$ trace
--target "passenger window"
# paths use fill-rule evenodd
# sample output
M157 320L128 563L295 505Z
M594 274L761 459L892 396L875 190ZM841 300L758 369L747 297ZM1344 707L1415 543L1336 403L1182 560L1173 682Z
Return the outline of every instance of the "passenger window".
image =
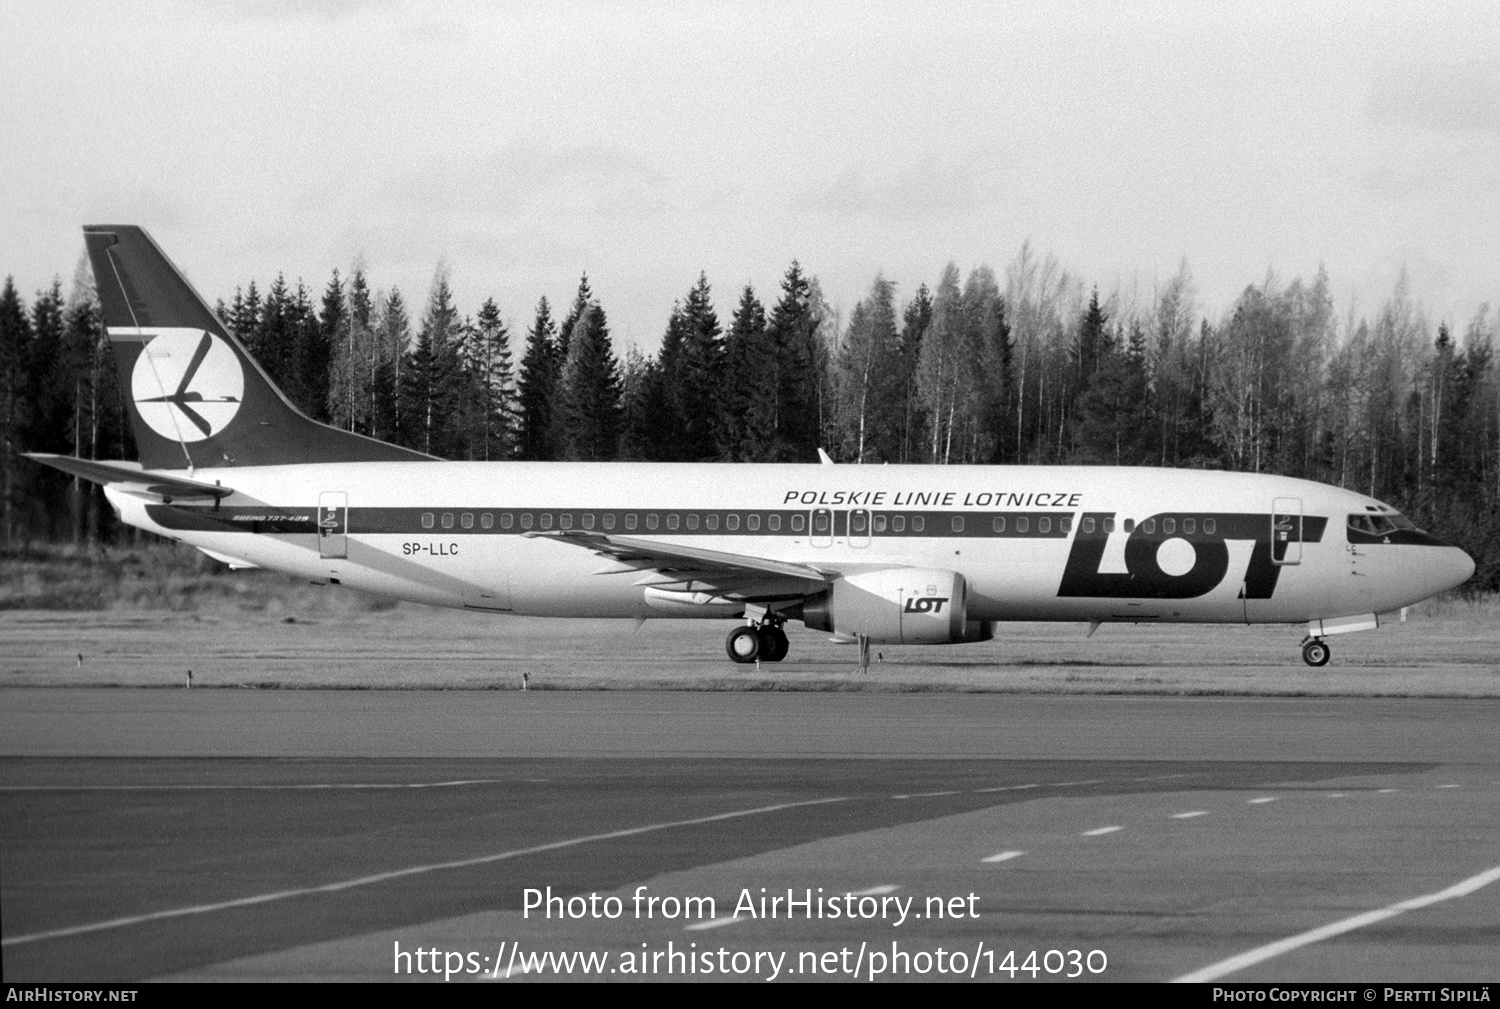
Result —
M582 517L581 521L582 527L586 530L592 530L595 526L595 516L591 513L585 513Z
M675 531L679 528L680 522L679 514L672 513L667 516L667 530Z
M892 530L897 533L904 532L906 521L904 516L898 515L891 518Z
M493 527L493 517L491 513L483 513L480 518L480 525L482 529L488 530Z
M565 530L572 528L572 517L570 513L563 513L560 517L559 522L560 528Z
M705 524L708 531L716 531L719 527L719 517L715 514L710 514L705 517Z
M651 513L646 515L646 529L650 531L654 531L658 529L659 525L659 517L656 513Z
M523 530L530 530L533 525L533 516L529 513L522 513L520 520L520 525Z
M924 531L925 525L925 518L919 515L912 518L912 530L915 532L920 532Z
M432 529L434 526L434 513L423 513L421 519L421 524L424 529Z
M454 522L454 517L452 513L442 513L441 525L444 530L453 528Z
M767 523L768 531L779 531L781 527L781 517L775 514L768 516Z
M635 531L638 526L638 517L635 513L630 513L625 516L625 527L627 531Z
M1155 533L1155 519L1149 519L1142 523L1142 528L1145 534L1151 535Z
M806 516L801 513L795 513L790 520L790 526L793 532L803 532L806 526Z
M887 518L883 515L876 515L873 519L873 527L875 534L884 533L887 528Z
M746 519L747 531L759 531L760 527L760 518L758 514L749 514Z
M539 519L540 529L547 530L552 527L553 517L551 513L541 513Z
M965 523L963 516L953 516L951 523L952 531L956 533L960 533L963 532Z
M1048 517L1043 517L1039 519L1039 532L1045 534L1051 532L1051 519Z
M820 535L827 535L830 530L830 516L828 511L820 510L813 513L813 532Z
M503 513L501 516L501 528L508 530L512 528L514 524L514 516L510 513Z
M1133 519L1125 519L1123 525L1123 531L1126 533L1132 533L1135 527L1135 523Z
M1176 520L1169 518L1163 520L1163 533L1169 535L1174 534L1176 530Z
M611 531L615 528L616 522L616 517L612 514L606 514L602 516L602 526L605 531Z
M1005 517L1001 516L995 516L992 521L992 528L995 533L1003 533L1006 531L1007 521Z
M738 531L740 524L740 517L736 514L731 514L726 517L726 529L731 532Z
M1062 532L1065 534L1071 533L1073 525L1073 521L1071 517L1062 517L1060 527Z
M1103 531L1107 534L1112 534L1115 530L1115 522L1113 518L1107 518L1103 520Z
M1091 517L1088 517L1083 520L1082 527L1082 531L1086 534L1091 534L1095 532L1096 524L1095 519Z
M868 520L867 512L857 510L850 514L850 524L851 532L863 534L867 530Z
M686 516L686 528L689 530L696 530L699 528L700 518L697 514L690 514Z
M461 526L465 529L472 529L474 521L472 513L463 513L461 517Z
M1216 531L1216 521L1210 517L1209 519L1205 519L1203 525L1204 533L1208 535L1214 535Z
M1029 519L1025 516L1017 518L1016 525L1017 531L1021 533L1025 533L1029 532Z
M1191 535L1195 533L1196 529L1196 520L1189 518L1183 519L1183 530L1185 535Z

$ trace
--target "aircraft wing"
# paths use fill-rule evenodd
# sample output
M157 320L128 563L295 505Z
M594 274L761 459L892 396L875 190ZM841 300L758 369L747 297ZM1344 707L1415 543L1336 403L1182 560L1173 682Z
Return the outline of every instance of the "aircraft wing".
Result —
M25 453L27 458L70 474L104 485L122 485L127 489L158 496L169 502L175 498L185 499L204 498L221 499L235 493L231 488L188 479L184 477L145 470L139 464L124 461L88 460L65 456L40 453Z
M658 588L696 591L711 588L719 595L738 599L757 600L798 597L820 591L840 574L810 566L745 555L582 530L526 533L528 538L544 538L581 547L619 562L619 571L639 570L656 572L660 577L649 582Z

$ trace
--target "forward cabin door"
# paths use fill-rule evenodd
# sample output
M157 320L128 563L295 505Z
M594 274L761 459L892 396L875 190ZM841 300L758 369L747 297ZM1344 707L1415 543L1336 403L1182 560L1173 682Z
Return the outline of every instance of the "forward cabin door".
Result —
M1273 563L1279 565L1299 565L1302 560L1303 525L1302 502L1300 498L1277 497L1273 500L1271 542Z
M347 557L347 494L343 492L322 492L319 497L317 524L320 557L326 559L343 559Z

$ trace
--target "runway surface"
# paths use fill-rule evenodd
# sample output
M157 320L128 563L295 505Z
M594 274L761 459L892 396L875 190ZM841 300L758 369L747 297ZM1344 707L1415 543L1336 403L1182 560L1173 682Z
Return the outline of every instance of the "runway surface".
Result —
M1490 700L1379 700L883 695L6 689L0 692L0 921L6 981L331 978L459 981L652 978L837 979L1141 980L1494 981L1500 973L1500 703Z

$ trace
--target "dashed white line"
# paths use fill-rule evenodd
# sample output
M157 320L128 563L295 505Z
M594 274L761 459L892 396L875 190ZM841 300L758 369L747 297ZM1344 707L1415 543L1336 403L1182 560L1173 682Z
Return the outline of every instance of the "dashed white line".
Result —
M1353 916L1246 952L1215 963L1173 980L1182 983L1200 983L1213 981L1289 951L1415 910L1440 902L1468 895L1500 878L1500 865L1436 893L1426 895Z
M1017 850L1005 851L983 858L981 862L988 863L998 863L1008 861L1023 856L1026 852Z
M213 903L181 907L0 939L0 946L8 947L49 939L109 930L152 921L182 917L268 903L301 896L337 892L362 886L444 870L471 867L559 849L675 828L710 823L790 809L846 801L843 796L778 804L728 812L702 817L652 824L574 838L471 858L408 867L320 885L282 890Z
M1124 826L1115 825L1111 825L1083 832L1081 836L1090 837L1104 835L1122 830Z
M734 924L744 920L751 920L747 917L741 917L736 915L722 918L715 918L691 924L685 927L685 931L702 931Z
M974 794L993 793L998 792L1034 789L1041 786L1034 783L1008 786L999 786L974 790Z
M1332 798L1337 798L1348 797L1348 793L1338 792L1330 793L1325 797Z
M1383 788L1378 790L1377 789L1378 794L1388 794L1393 793L1398 790L1394 788Z
M854 897L879 896L890 894L901 888L899 885L891 884L879 885L858 891L851 891L848 895Z
M1187 819L1207 815L1207 811L1187 811L1182 813L1172 814L1171 818L1176 819Z
M1453 789L1460 788L1461 784L1453 783L1451 784L1442 784L1435 787L1443 789Z
M900 800L922 797L929 797L946 796L960 794L960 790L946 790L944 791L937 791L920 793L902 794L897 794L892 796L893 799Z
M434 782L393 782L275 783L208 783L162 784L76 785L16 785L0 786L0 792L96 792L165 791L303 790L392 790L459 787L463 786L502 783L509 779L465 779Z
M1247 804L1263 804L1276 801L1276 797L1261 797L1247 800Z

